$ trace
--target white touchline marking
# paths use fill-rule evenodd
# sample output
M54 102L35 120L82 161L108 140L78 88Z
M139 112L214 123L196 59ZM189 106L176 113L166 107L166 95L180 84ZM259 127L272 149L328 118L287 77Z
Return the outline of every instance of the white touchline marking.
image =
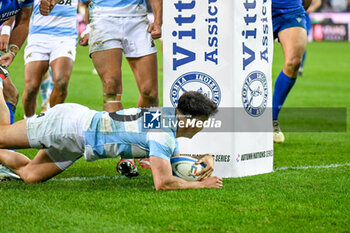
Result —
M114 180L121 179L131 179L127 177L119 175L115 176L111 176L101 175L103 176L85 177L77 177L59 178L54 178L50 180L53 181L82 181L99 180L110 179ZM133 179L136 179L146 177L151 177L151 174L146 174L144 175L140 175L136 177L131 178Z
M298 166L292 167L294 166L288 167L279 167L274 169L274 171L289 170L289 169L294 170L298 170L315 169L320 169L333 168L345 166L350 166L350 163L346 163L344 164L333 164L323 165L305 166Z
M110 176L102 175L103 176L85 177L78 177L58 178L54 178L50 180L53 181L82 181L99 180L110 179L114 180L123 179L130 179L126 177L118 175L114 176ZM324 165L304 166L299 166L283 167L279 167L274 169L275 173L277 171L290 170L288 169L295 170L318 169L323 169L341 167L350 166L350 163L347 163L343 164L332 164ZM151 177L153 175L149 174L146 174L131 178L135 179L147 177Z

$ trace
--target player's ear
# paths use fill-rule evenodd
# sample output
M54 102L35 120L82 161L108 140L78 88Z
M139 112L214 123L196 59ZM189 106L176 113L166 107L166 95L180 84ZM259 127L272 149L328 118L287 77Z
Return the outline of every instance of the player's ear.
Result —
M185 120L185 116L177 109L176 110L176 116L178 120Z

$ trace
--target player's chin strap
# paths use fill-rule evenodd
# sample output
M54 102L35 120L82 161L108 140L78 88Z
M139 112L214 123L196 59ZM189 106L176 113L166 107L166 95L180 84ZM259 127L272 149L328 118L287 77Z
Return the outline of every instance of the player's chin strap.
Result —
M108 94L104 93L103 96L103 98L104 104L109 103L121 103L121 98L122 94Z

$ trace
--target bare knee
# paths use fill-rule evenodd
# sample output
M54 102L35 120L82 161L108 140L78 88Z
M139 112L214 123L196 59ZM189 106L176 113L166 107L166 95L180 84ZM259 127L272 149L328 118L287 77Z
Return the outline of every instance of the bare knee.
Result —
M122 91L122 84L121 79L115 76L110 75L106 75L106 76L102 78L103 91L104 93L113 94L120 94Z
M289 74L295 74L298 70L300 66L302 61L302 57L298 57L296 56L292 58L287 60L285 65L287 70Z
M141 95L143 99L145 99L149 100L153 102L157 100L158 98L158 91L157 87L152 86L148 86L146 87L142 87L140 90L140 95Z
M54 88L58 91L61 96L65 96L67 95L68 85L69 75L67 74L61 74L57 75Z
M32 97L36 98L38 92L40 87L40 84L39 84L32 82L28 82L26 83L25 84L25 89L23 94L23 98L34 98Z

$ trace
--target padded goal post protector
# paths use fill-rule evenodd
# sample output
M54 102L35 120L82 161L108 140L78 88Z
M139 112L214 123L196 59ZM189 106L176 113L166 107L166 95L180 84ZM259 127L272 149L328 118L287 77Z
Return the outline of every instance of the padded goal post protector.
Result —
M164 62L163 100L165 108L176 106L179 96L186 91L193 90L201 92L213 100L219 107L219 112L217 117L224 121L223 125L231 124L223 129L218 128L211 132L201 132L192 139L179 138L179 146L181 154L192 155L210 153L215 156L215 169L214 174L223 177L239 177L272 172L273 168L272 111L272 83L273 35L271 17L271 0L171 0L163 2L163 18ZM227 112L227 109L234 109L234 114L219 115L223 112ZM254 130L262 125L269 130ZM241 125L249 126L247 130L242 130Z

